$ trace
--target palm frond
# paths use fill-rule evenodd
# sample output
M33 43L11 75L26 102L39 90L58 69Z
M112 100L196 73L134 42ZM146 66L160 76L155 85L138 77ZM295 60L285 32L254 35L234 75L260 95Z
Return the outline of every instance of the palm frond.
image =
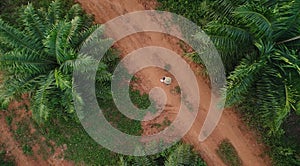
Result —
M281 73L282 72L286 75L291 72L294 72L298 74L299 77L300 75L300 60L295 50L288 49L287 47L279 47L276 51L272 57L272 61L277 63L274 63L274 65L281 69Z
M1 50L0 63L0 68L3 72L3 86L0 87L0 100L2 105L7 105L10 100L25 93L29 93L33 96L31 100L32 104L33 118L40 123L46 120L51 115L60 115L64 116L74 112L74 100L78 101L83 104L83 100L79 94L73 89L73 80L72 76L74 69L81 72L85 76L91 76L88 73L98 68L97 78L86 78L94 81L106 87L110 87L106 84L111 81L111 75L107 70L108 66L103 63L98 64L97 58L86 54L95 53L91 55L98 55L98 51L101 51L110 46L111 42L103 37L103 28L98 29L98 26L90 27L93 23L90 16L86 15L79 5L73 6L70 11L65 9L70 7L61 0L57 0L52 2L46 11L43 9L37 10L30 4L26 7L22 16L24 27L17 29L5 23L0 18L0 35L1 45L7 45ZM87 51L82 54L79 53L80 47L85 44ZM93 49L87 48L88 42L93 42ZM114 60L114 56L108 57L105 60ZM104 90L109 92L109 88Z
M50 4L50 5L48 9L47 19L50 24L51 25L55 24L58 21L62 19L62 14L64 9L62 7L62 1L60 0L56 0L54 1Z
M68 88L64 89L61 97L62 101L61 99L61 104L63 107L64 112L68 114L71 114L75 112L74 100L79 100L77 99L81 100L81 99L80 95L75 93L72 88L71 86L70 88ZM78 97L80 98L75 98Z
M243 23L249 28L253 35L254 35L258 38L259 38L263 37L261 36L270 37L272 33L271 25L272 25L270 21L262 14L252 10L245 6L241 6L237 8L236 8L234 12L234 15L239 18L240 18Z
M153 166L154 163L153 163L151 159L146 156L141 156L137 157L134 157L134 161L132 165L133 166Z
M46 48L46 52L50 55L49 56L55 57L58 64L60 64L64 62L66 60L75 58L73 54L68 54L71 52L67 52L70 46L67 44L68 38L67 38L72 27L70 23L63 21L61 21L53 27L49 34L44 41L44 44Z
M226 99L226 106L231 106L242 103L244 98L244 97L247 93L252 85L253 85L256 78L259 73L265 65L265 62L261 61L256 62L252 62L248 59L243 59L243 60L240 65L237 66L233 72L229 75L227 84L226 89L226 96L223 98Z
M275 22L274 23L274 40L278 42L286 40L300 35L300 0L297 0L293 1L280 3L280 5L277 18Z
M79 71L83 73L88 73L97 69L98 64L96 60L90 56L80 54L77 58L66 60L60 65L59 70L60 70L64 73L72 73L74 70Z
M230 52L237 52L239 48L237 45L236 41L232 39L227 37L228 36L218 35L210 35L210 38L215 45L217 49L221 52L227 53Z
M262 117L263 126L269 129L269 134L276 134L281 133L281 125L295 103L294 96L295 98L295 94L288 84L280 78L283 77L277 73L279 72L275 69L269 67L264 69L264 71L261 75L261 79L258 80L256 85L257 89L256 92L258 100L257 106L260 111L260 117Z
M39 47L36 49L41 49L43 45L42 44L42 40L44 39L46 31L45 23L44 22L45 18L41 18L37 11L36 11L32 5L33 4L30 4L25 8L24 13L22 16L22 19L25 26L25 28L29 35L34 39L36 44L35 47Z
M65 75L58 70L56 68L54 72L55 82L58 88L61 88L59 89L64 90L72 88L71 76Z
M79 51L82 53L88 53L89 48L94 48L93 50L95 50L95 48L97 45L99 46L104 33L103 34L104 28L104 27L97 25L95 25L83 31L79 34L78 35L73 42L74 47L82 49ZM97 49L99 49L98 47ZM103 43L103 40L102 41Z
M28 52L24 51L12 51L8 52L0 57L0 69L4 71L7 74L11 74L16 76L23 75L27 76L25 75L32 74L30 75L40 74L44 73L53 67L53 62L52 65L50 61L47 61L40 58L40 55L33 52Z
M212 5L214 10L211 15L214 19L215 20L225 20L223 19L229 20L227 21L233 20L232 14L236 8L240 5L242 5L247 1L245 0L216 0L218 1L214 1Z
M50 107L49 109L49 104L47 104L50 96L49 95L50 92L55 88L55 84L54 73L51 73L45 77L47 78L42 82L41 83L43 84L40 84L33 97L32 104L33 118L39 123L43 122L43 121L47 120L51 111Z
M246 30L242 28L231 25L225 25L220 23L214 22L212 22L208 24L208 28L211 29L213 30L211 31L215 31L227 37L232 39L238 43L243 42L243 43L252 44L252 37L250 33Z
M191 166L195 166L204 164L199 162L199 158L198 157L192 150L190 146L182 144L178 145L174 151L174 152L171 153L167 159L166 163L165 161L165 166L173 166L175 165L180 166L187 165Z
M75 17L65 24L68 24L63 32L61 37L66 40L62 40L63 43L59 43L62 45L68 46L74 48L79 48L83 41L85 41L87 37L88 36L94 32L98 26L96 26L89 28L85 28L85 23L82 17L75 16ZM65 48L63 49L67 49L69 48Z
M281 41L280 41L275 44L280 45L284 44L286 47L293 49L298 49L300 46L300 35L295 37L294 37Z
M72 42L72 46L75 48L82 48L83 44L87 42L86 40L88 40L91 36L92 38L93 33L98 33L99 36L97 37L101 37L101 33L102 35L103 33L103 31L99 33L97 32L95 31L102 31L99 29L103 29L98 25L94 25L87 29L82 31L75 37L74 38L71 42ZM85 45L87 45L86 43Z
M123 166L128 166L128 163L124 160L123 156L121 156L119 161L118 164L118 165Z
M300 115L300 100L299 100L296 105L296 111L297 115Z
M36 50L35 44L33 40L28 36L19 30L7 24L2 20L0 18L0 36L1 42L2 42L8 45L13 48L18 49Z
M82 16L84 13L80 5L78 4L74 4L76 5L73 5L67 13L65 17L66 22L67 21L70 21L76 17Z
M254 44L258 50L260 55L261 55L262 58L266 56L268 56L274 53L275 43L274 43L271 41L259 39L259 40L254 43Z
M35 91L36 88L38 83L40 83L45 76L43 75L33 75L29 76L25 76L22 78L14 77L5 77L5 79L2 84L0 98L0 100L8 102L15 97L18 97L25 93L27 93Z

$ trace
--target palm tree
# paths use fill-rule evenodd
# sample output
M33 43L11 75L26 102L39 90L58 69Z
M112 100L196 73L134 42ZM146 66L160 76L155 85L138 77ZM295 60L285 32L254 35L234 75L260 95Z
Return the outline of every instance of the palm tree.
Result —
M177 166L204 166L206 165L204 161L195 153L189 145L183 144L178 144L173 148L169 148L171 149L166 150L159 154L151 156L132 157L128 157L126 158L120 157L119 165L126 166L126 165L143 166L160 166L158 165L172 166L176 165Z
M275 1L266 0L260 1L252 0L248 1L242 0L220 0L215 3L219 5L219 10L211 15L215 19L207 25L206 30L221 53L224 62L228 69L234 69L228 78L226 102L227 106L238 105L247 101L252 100L252 105L249 105L255 113L259 114L264 127L267 128L270 134L282 134L281 125L290 112L293 111L300 113L300 84L300 57L299 53L300 37L300 0L288 1Z
M203 166L207 165L198 157L196 153L192 151L191 147L187 145L181 144L170 154L165 162L164 166L171 166L175 165L180 166Z
M77 53L84 42L99 26L92 26L92 18L84 13L78 4L73 5L70 9L66 10L63 2L56 0L50 4L48 9L35 9L30 3L25 9L21 17L23 22L24 27L16 28L9 25L0 19L0 43L8 46L4 49L1 49L0 64L0 69L3 73L3 80L1 86L1 100L2 106L7 106L10 101L26 93L31 96L31 108L33 113L33 117L38 123L48 119L51 114L60 113L74 113L73 102L72 73L74 68L90 62L91 58L87 56L80 56L80 60ZM104 78L109 79L110 75L108 72L102 72ZM105 66L102 70L106 70Z

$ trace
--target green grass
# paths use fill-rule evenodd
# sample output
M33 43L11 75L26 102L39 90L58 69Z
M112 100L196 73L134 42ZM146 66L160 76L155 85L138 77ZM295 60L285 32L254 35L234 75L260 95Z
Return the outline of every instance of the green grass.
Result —
M227 140L223 140L219 146L217 153L223 161L223 162L229 166L241 166L242 164L237 152L231 143Z
M27 144L25 144L22 146L22 150L24 154L32 156L33 154L33 152L32 147Z
M14 122L16 126L16 130L12 130L13 135L15 140L21 144L23 153L30 156L34 155L32 148L34 145L38 145L39 147L39 154L41 154L44 159L48 158L51 153L54 152L54 148L50 143L49 141L43 141L39 138L43 135L42 134L36 127L37 131L36 129L33 133L31 125L32 126L34 126L34 124L33 120L29 118L24 118L26 119L22 119L20 122L16 122L12 121L13 124ZM49 150L50 148L50 152Z
M71 119L67 120L63 118L56 119L58 120L53 120L45 125L43 128L39 129L42 134L47 137L48 140L53 140L58 145L67 145L67 149L65 152L65 158L79 164L83 163L89 165L117 165L120 155L112 152L102 147L90 137L85 131L81 124ZM98 105L104 106L103 113L106 118L113 126L121 131L131 135L141 135L142 129L140 121L133 120L128 118L116 109L112 101L100 101ZM146 94L141 95L139 91L133 90L131 88L130 94L132 101L140 108L147 108L151 102Z
M158 6L158 10L164 10L178 14L192 21L200 26L206 25L206 24L210 19L209 17L205 17L207 5L203 0L180 0L176 1L172 0L159 0L157 1L161 4Z
M11 127L12 121L12 119L13 121L12 116L6 116L5 119L8 126Z
M149 98L149 95L147 94L141 94L139 90L135 90L131 88L130 87L130 92L129 92L130 94L129 95L133 104L137 106L138 108L142 109L146 109L150 106L151 102Z
M5 147L2 143L0 146L0 165L3 166L13 166L15 165L14 160L10 157L8 157L6 153Z
M158 129L166 128L167 127L171 125L169 124L173 123L166 117L165 117L163 122L160 124L161 123L156 123L152 124L152 127L156 127Z
M176 86L175 88L171 89L170 93L171 92L173 94L181 94L181 90L180 86Z
M62 118L61 119L55 120L47 124L42 128L40 129L42 133L48 140L52 140L59 146L66 145L67 149L65 152L65 159L73 161L78 164L83 163L89 165L112 165L116 164L119 156L102 147L91 138L85 131L81 124L71 120L66 120Z
M128 118L117 110L118 109L112 108L111 108L104 111L104 115L108 121L112 123L113 126L123 132L131 135L135 135L137 136L142 134L142 128L140 122L141 121L133 120Z

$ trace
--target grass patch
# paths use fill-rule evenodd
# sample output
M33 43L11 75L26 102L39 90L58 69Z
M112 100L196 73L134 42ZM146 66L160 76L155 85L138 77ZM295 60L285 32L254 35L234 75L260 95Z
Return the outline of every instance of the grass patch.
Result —
M173 94L181 94L181 90L180 86L176 86L175 88L171 89L170 93L171 92Z
M64 152L66 160L71 160L78 164L95 165L116 165L118 159L118 155L113 153L106 149L102 147L90 137L85 131L81 124L72 120L66 120L62 118L47 123L44 127L40 129L43 135L45 135L48 140L52 140L59 146L66 145L68 149Z
M210 20L212 18L206 17L205 18L207 7L206 1L200 0L188 0L180 1L182 0L177 1L171 0L158 0L159 3L158 10L162 10L172 12L180 15L192 21L197 24L197 25L202 26L206 25Z
M224 163L230 166L241 166L242 164L242 163L239 157L237 152L233 146L229 141L230 140L223 140L219 146L217 153L220 157Z
M133 104L137 106L138 108L143 109L147 109L151 104L151 100L150 102L149 95L147 94L141 94L139 90L135 90L131 88L130 87L130 92L129 92L130 94L129 95Z
M135 90L132 88L130 88L130 92L129 92L130 94L129 95L133 104L135 105L140 109L149 109L149 112L153 114L157 112L157 109L156 108L151 106L151 103L154 102L154 101L150 99L148 94L141 94L139 90Z
M158 129L166 128L166 127L170 126L171 122L167 117L165 117L163 122L161 123L163 124L157 123L152 124L152 127L156 127Z
M50 154L54 152L54 148L50 143L49 141L43 141L42 142L41 137L43 134L38 130L32 130L34 125L35 125L32 119L28 118L24 118L26 119L22 119L20 122L16 122L12 121L12 126L14 122L15 123L16 129L14 130L12 130L15 140L19 142L22 146L22 150L25 155L30 155L30 156L34 155L33 149L31 148L35 145L38 145L39 147L39 151L38 153L45 159L47 159L50 155ZM38 129L37 126L36 129Z
M13 166L15 165L14 160L10 157L7 156L4 144L1 144L0 147L0 165L3 166Z
M5 119L8 126L11 127L12 121L12 119L13 121L12 116L6 116Z
M60 117L56 118L53 118L52 122L48 122L40 131L49 140L53 140L58 146L67 145L67 149L65 152L65 158L69 160L73 161L78 164L95 165L118 165L119 159L121 155L113 153L109 150L105 149L92 139L85 131L81 124L71 119L66 119ZM99 101L99 105L105 108L102 108L105 117L114 127L123 132L132 135L142 135L142 129L140 121L133 120L128 118L120 112L116 108L112 100L107 101ZM130 95L131 99L136 106L142 109L147 108L151 103L149 99L147 94L140 94L140 92L136 90L130 89Z
M142 134L142 128L140 122L141 121L133 120L128 118L120 112L115 108L112 107L104 111L104 115L109 122L116 128L123 132L131 135L135 135L137 136Z
M25 143L22 147L22 150L24 154L32 156L33 154L33 152L32 147L26 144Z
M13 130L14 137L22 146L22 150L25 155L29 155L32 156L33 154L32 148L31 145L33 145L35 141L35 140L34 136L30 133L30 129L29 126L30 122L28 121L29 122L21 121L23 122L18 122L16 126L17 126L17 128L14 132Z

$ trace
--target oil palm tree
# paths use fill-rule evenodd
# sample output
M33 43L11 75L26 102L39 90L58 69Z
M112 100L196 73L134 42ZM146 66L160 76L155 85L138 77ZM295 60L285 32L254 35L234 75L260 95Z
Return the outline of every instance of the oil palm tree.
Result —
M172 148L171 148L159 154L150 156L132 157L128 157L126 158L120 157L119 165L125 166L129 165L140 166L160 166L158 165L172 166L176 165L177 166L204 166L206 165L204 161L195 153L189 145L183 144L179 144Z
M179 147L176 147L175 151L174 151L170 154L165 162L164 166L171 166L175 165L180 166L203 166L207 165L198 157L196 153L192 151L191 147L183 144L179 145L177 146Z
M43 9L35 9L30 3L25 9L21 17L23 22L24 27L16 28L9 25L0 19L0 43L8 47L1 50L0 61L0 69L3 73L3 78L1 86L1 104L6 107L10 101L26 93L31 96L31 108L33 113L33 117L38 123L48 119L51 114L60 113L71 113L74 111L73 104L73 97L74 91L72 87L72 75L73 69L80 66L91 62L91 58L87 56L78 56L78 51L85 41L99 26L92 26L92 18L84 13L80 6L77 4L66 10L63 3L57 0L52 2L47 10ZM101 70L103 70L101 77L109 80L110 74L105 72L106 68L102 66Z
M243 0L220 0L216 2L221 9L211 15L215 19L207 25L206 30L221 53L225 64L230 69L234 69L228 78L226 102L227 106L231 106L241 104L248 100L254 101L250 107L254 107L253 110L260 115L264 127L267 128L270 134L282 133L280 126L291 111L295 111L300 113L300 88L299 84L300 80L300 57L299 53L300 37L300 0L288 1L276 1L265 0L261 1L251 0L247 1Z

